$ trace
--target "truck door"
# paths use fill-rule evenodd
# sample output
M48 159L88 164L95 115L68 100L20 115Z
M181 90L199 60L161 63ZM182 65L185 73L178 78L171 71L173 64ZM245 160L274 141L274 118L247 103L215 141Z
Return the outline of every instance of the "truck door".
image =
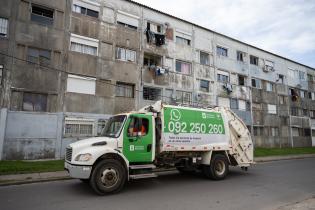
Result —
M153 120L152 121L153 116L146 114L133 114L129 116L123 132L124 132L123 145L123 153L128 160L132 163L139 163L152 162L153 160L152 154L154 149L153 146L153 133L154 129Z

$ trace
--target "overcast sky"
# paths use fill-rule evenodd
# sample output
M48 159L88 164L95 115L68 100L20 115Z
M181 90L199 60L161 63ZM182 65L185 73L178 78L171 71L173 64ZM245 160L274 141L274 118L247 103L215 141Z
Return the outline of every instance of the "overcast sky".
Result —
M315 0L221 0L209 0L205 1L189 0L135 0L135 1L200 25L256 46L315 68Z

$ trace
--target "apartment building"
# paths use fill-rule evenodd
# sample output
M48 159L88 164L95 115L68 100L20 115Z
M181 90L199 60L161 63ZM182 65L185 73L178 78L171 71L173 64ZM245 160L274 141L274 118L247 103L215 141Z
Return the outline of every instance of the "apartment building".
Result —
M243 120L251 130L256 147L290 147L315 146L315 69L216 32L132 1L124 0L1 0L0 15L0 104L1 108L0 121L0 159L25 159L61 157L67 144L82 138L98 135L111 114L135 110L161 99L166 103L200 107L219 106L231 107Z

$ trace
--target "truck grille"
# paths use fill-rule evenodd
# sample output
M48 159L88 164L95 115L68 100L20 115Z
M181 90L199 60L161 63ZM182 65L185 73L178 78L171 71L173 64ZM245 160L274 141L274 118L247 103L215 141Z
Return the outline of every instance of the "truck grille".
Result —
M67 147L66 150L66 155L65 156L67 161L71 161L72 157L72 148L71 147Z

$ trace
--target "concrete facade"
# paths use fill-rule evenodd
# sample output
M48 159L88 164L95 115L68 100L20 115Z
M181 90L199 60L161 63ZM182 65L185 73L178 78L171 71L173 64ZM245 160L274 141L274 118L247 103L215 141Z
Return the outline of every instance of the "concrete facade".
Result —
M314 146L315 126L315 73L314 69L199 26L134 2L123 0L31 0L1 0L0 19L7 21L6 32L0 36L0 64L3 68L1 78L0 107L8 111L1 111L0 131L6 131L0 137L1 159L26 159L60 157L61 151L68 142L88 136L96 135L110 115L138 109L157 100L161 100L173 104L189 104L193 106L229 106L242 118L252 132L256 147L289 147ZM23 123L37 119L40 116L54 125L42 127L42 134L17 130L10 126L23 127ZM26 144L44 145L35 149L38 153L31 155ZM53 129L57 129L56 136L50 135ZM162 37L164 42L157 44L157 40ZM151 38L146 32L150 28ZM20 146L14 142L19 138ZM41 125L30 123L37 128ZM20 125L17 120L23 121Z

